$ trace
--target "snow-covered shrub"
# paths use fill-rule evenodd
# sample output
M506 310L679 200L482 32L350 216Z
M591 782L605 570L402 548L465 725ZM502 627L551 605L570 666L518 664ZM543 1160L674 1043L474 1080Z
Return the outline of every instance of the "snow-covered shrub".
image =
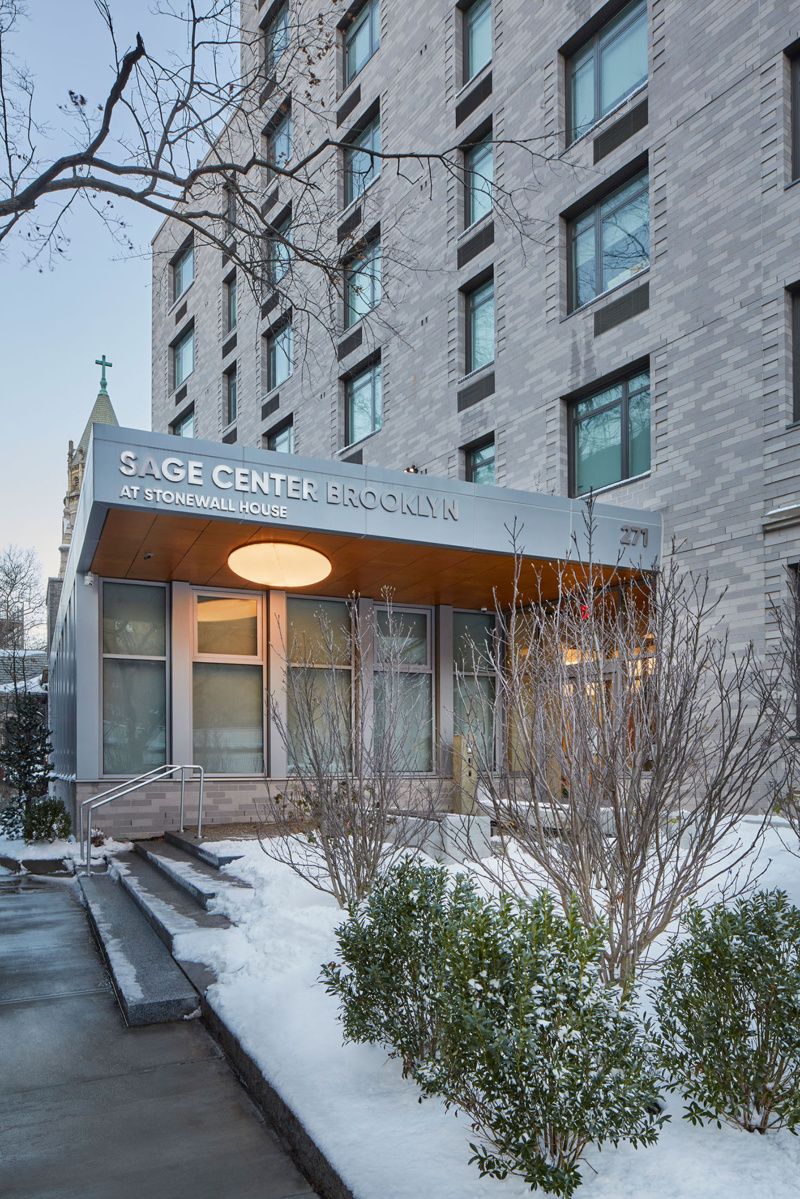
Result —
M785 1126L793 1130L800 1126L800 909L790 904L784 891L762 891L729 907L719 904L707 912L692 906L685 917L687 936L673 938L654 1001L661 1028L662 1060L673 1079L672 1089L683 1093L686 1117L694 1124L723 1120L758 1133Z
M486 900L464 908L461 924L448 949L446 981L441 990L440 1062L432 1065L430 1083L470 1117L480 1142L472 1146L480 1173L500 1178L517 1173L531 1186L559 1196L571 1196L581 1180L578 1164L587 1145L627 1141L636 1146L654 1143L663 1120L653 1103L661 1084L648 1023L600 977L606 933L602 925L584 926L576 905L560 916L549 893L543 892L535 899Z
M58 839L65 839L70 835L71 827L70 818L62 801L54 798L46 797L26 804L23 813L23 836L26 842L52 842Z
M406 856L376 881L368 898L354 910L337 932L341 963L329 963L321 969L327 992L340 999L343 1030L348 1041L380 1043L403 1062L403 1073L416 1076L422 1064L437 1057L439 992L445 973L444 959L448 940L447 927L456 912L477 899L472 883L463 875L451 881L445 869L426 866Z
M0 835L12 839L19 839L23 837L24 819L24 802L17 798L12 798L0 811Z
M662 1119L652 1108L660 1083L647 1023L599 977L605 934L601 925L584 927L575 908L560 916L549 893L532 900L483 898L464 875L452 880L443 868L428 867L406 860L389 872L337 933L343 964L331 964L322 971L328 990L340 999L346 1038L386 1044L422 1088L465 1112L477 1136L472 1158L482 1173L501 1178L513 1173L557 1196L571 1196L581 1180L578 1164L586 1145L626 1140L637 1146L655 1141Z

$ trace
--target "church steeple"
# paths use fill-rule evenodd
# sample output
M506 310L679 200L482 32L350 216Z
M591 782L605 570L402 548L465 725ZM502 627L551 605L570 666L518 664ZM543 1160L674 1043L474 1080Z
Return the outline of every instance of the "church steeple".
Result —
M67 456L67 491L64 501L62 528L62 543L60 547L61 558L59 576L63 579L84 474L86 458L93 424L100 424L118 426L119 423L107 390L106 368L113 366L104 354L95 363L101 367L100 388L80 439L76 447L70 440Z

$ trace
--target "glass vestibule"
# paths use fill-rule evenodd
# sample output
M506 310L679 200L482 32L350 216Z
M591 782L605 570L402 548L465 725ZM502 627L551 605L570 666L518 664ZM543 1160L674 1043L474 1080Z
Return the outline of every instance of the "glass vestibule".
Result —
M358 606L368 625L359 654L350 624L348 601L301 596L286 596L286 625L270 648L266 634L268 593L192 588L177 607L172 633L170 591L166 584L104 581L101 614L102 772L132 776L174 760L193 761L216 775L263 775L266 769L266 734L271 722L269 688L281 688L282 668L271 681L267 676L268 651L286 664L286 733L289 770L303 766L295 747L309 740L298 735L298 694L306 697L305 710L318 712L345 753L360 731L352 728L354 706L371 737L386 738L391 731L401 772L428 773L435 769L437 735L449 738L450 719L455 732L476 737L489 753L494 733L495 682L486 660L473 669L471 645L484 648L493 628L493 616L476 612L453 612L453 654L449 634L437 649L433 608L386 606L365 600ZM439 670L452 677L452 701L446 687L441 729L437 729L435 700ZM171 745L168 715L170 686L175 691L177 744ZM170 637L175 639L176 662L171 666Z

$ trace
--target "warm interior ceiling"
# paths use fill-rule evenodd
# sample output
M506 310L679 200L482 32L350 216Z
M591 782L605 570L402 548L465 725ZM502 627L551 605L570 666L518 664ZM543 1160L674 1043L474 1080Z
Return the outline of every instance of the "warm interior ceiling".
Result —
M232 549L249 542L279 540L305 544L324 553L332 562L332 573L318 584L303 589L303 593L345 597L353 593L377 599L388 585L397 603L444 604L473 609L493 606L495 590L500 603L508 603L513 593L514 560L510 554L489 553L292 529L259 526L247 523L125 509L109 510L90 569L99 576L158 581L182 581L203 586L264 590L233 573L227 566L227 558ZM554 563L539 560L533 565L541 580L542 599L556 594L557 569ZM530 596L536 585L532 572L521 580L521 590Z

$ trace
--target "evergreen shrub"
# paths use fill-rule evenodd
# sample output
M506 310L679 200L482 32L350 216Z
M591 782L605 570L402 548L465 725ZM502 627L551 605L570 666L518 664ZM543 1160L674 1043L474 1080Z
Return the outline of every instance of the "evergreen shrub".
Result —
M70 818L62 801L56 798L46 797L28 803L24 806L22 835L27 843L50 842L67 838L72 830Z
M683 1094L686 1118L694 1124L723 1121L760 1134L782 1126L795 1131L800 1124L800 909L791 905L784 891L761 891L728 907L720 903L706 912L692 905L685 919L686 935L673 938L653 1000L660 1025L661 1060L672 1078L670 1088Z
M600 965L605 942L603 925L583 926L576 908L560 916L547 892L534 900L485 898L466 877L406 860L390 870L337 932L342 961L322 969L327 990L339 998L346 1039L385 1044L423 1090L466 1112L477 1135L472 1158L481 1173L499 1178L519 1174L533 1188L569 1198L582 1180L578 1166L586 1145L627 1141L637 1146L654 1142L663 1119L653 1107L660 1082L649 1025L635 1014L631 1002L600 980Z

